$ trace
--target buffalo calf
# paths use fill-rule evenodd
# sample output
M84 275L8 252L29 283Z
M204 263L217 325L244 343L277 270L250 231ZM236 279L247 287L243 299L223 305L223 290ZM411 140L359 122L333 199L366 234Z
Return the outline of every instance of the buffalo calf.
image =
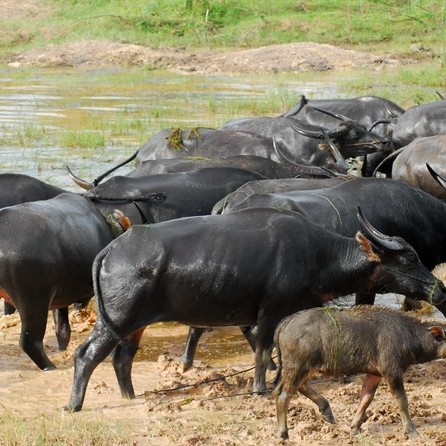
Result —
M397 400L405 433L412 438L419 436L408 412L408 402L403 383L403 375L410 365L446 357L446 339L443 327L421 322L416 318L385 307L362 305L343 310L328 307L324 308L316 308L299 312L282 320L274 334L279 357L278 385L274 391L276 402L279 437L286 439L288 435L286 413L291 398L297 391L315 402L326 421L334 424L334 418L328 401L310 386L309 381L313 374L318 371L334 375L349 375L357 373L366 373L366 378L363 385L358 408L351 424L351 431L354 435L360 431L360 426L366 420L365 412L372 400L382 377L386 379L392 393Z

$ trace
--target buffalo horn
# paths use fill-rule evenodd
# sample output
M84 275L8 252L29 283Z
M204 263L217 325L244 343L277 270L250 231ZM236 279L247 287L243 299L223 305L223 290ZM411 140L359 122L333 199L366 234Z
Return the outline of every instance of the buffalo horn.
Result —
M289 110L281 115L279 116L282 117L290 117L298 114L302 109L308 102L308 101L305 96L306 95L301 95L301 98L299 102Z
M337 147L330 138L326 131L322 130L324 137L325 140L332 155L335 160L338 167L346 171L349 169L349 166Z
M446 189L446 179L436 172L435 171L427 162L426 165L426 166L429 172L436 182L445 189Z
M382 233L372 226L370 222L366 219L362 212L361 208L358 205L357 212L357 217L360 223L361 229L365 236L376 246L386 251L397 251L403 249L403 247L397 238L388 236Z
M380 124L389 124L392 122L389 120L378 120L374 122L368 130L370 133L373 129L373 128Z
M344 122L349 122L353 120L349 118L344 115L330 111L318 108L313 106L312 108L322 113L330 116L340 120Z
M95 187L95 185L84 180L76 176L71 170L67 164L66 168L70 177L73 181L77 185L85 190L89 190Z
M436 91L437 94L441 100L446 100L446 98L443 94L438 91Z
M334 173L327 169L321 167L305 165L297 163L287 158L279 148L276 141L273 136L273 147L277 157L284 165L288 164L295 168L296 176L315 177L321 177L319 176L328 177L333 177Z

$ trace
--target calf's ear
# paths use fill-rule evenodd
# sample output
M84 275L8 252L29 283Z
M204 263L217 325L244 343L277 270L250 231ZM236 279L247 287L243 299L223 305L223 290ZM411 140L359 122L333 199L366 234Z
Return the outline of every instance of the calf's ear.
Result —
M366 255L370 262L378 262L382 261L379 255L368 238L358 231L355 237L359 244L359 245Z
M437 341L442 341L446 339L446 336L444 331L442 327L438 326L431 326L433 327L429 327L428 330Z

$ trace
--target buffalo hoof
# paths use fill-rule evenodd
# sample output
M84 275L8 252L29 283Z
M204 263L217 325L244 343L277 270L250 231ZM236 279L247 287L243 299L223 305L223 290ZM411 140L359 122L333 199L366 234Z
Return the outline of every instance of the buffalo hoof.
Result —
M81 410L81 406L74 406L74 407L68 404L69 405L65 405L63 408L64 411L71 413L79 412Z

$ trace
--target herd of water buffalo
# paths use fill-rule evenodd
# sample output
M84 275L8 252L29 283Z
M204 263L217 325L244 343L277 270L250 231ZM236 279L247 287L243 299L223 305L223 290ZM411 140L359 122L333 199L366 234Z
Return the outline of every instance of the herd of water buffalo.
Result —
M59 349L66 349L70 338L68 307L96 297L99 316L90 336L76 351L73 387L67 410L80 411L92 371L110 354L123 397L135 398L131 375L132 364L145 327L155 322L176 321L191 326L182 360L185 369L190 368L201 335L208 326L239 326L255 352L254 392L266 392L266 367L276 367L270 356L275 345L279 354L279 369L275 393L280 437L287 438L286 412L290 398L297 390L315 402L326 420L335 422L328 402L307 383L316 369L345 374L366 373L360 404L352 425L352 432L358 431L381 378L385 377L398 400L405 433L413 437L417 433L409 416L402 376L408 365L446 356L446 338L443 326L429 326L397 311L363 305L341 312L322 305L340 296L356 293L356 304L374 304L375 293L397 292L413 299L429 301L446 316L446 287L430 273L434 266L446 261L446 163L446 99L405 109L384 98L371 96L348 99L307 100L304 96L292 109L277 117L255 117L229 121L221 128L166 129L155 135L130 158L92 181L82 180L69 170L72 179L87 192L74 194L22 174L0 174L0 297L5 298L5 314L17 310L21 319L20 347L42 371L55 368L42 347L49 309L53 311ZM136 158L136 168L126 175L104 179L118 167ZM352 158L360 161L360 175L348 174Z

